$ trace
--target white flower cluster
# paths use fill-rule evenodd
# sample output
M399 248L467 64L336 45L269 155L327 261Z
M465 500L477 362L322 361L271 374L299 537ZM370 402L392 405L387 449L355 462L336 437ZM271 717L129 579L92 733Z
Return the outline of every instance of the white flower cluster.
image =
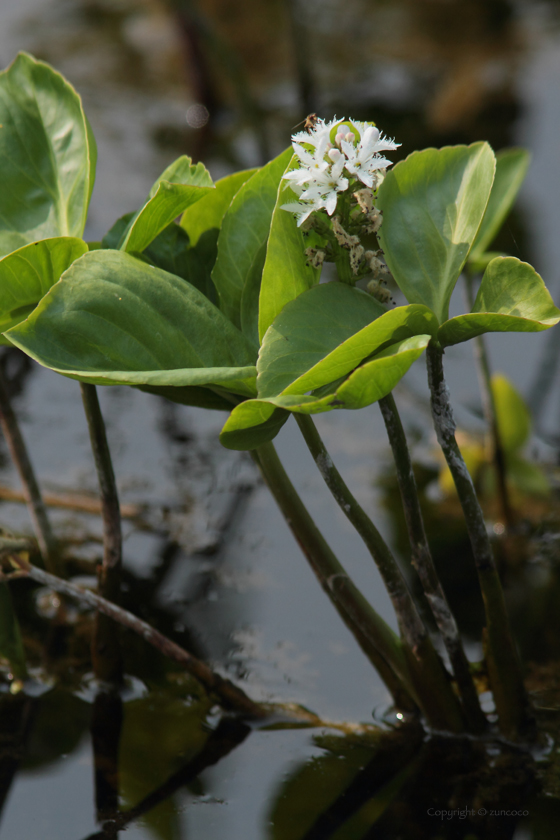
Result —
M314 211L325 209L330 216L336 209L339 194L359 181L367 187L375 189L378 183L378 173L392 163L379 153L394 150L400 145L384 137L377 128L369 123L352 120L335 120L328 122L318 119L311 129L292 135L293 146L301 168L289 171L284 177L298 197L299 201L283 205L281 208L297 214L299 227ZM337 125L339 129L331 143L332 131Z

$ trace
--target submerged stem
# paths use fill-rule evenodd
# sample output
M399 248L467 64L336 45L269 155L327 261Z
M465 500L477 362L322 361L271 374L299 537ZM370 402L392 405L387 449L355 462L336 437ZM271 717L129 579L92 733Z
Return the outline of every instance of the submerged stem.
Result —
M26 446L22 436L16 416L12 408L3 372L0 367L0 424L13 461L18 471L23 486L23 490L41 554L46 567L52 572L57 571L56 552L56 542Z
M492 458L496 474L500 503L505 524L508 530L511 530L515 523L515 519L511 504L509 491L507 486L505 454L497 421L496 405L492 388L489 360L484 335L479 335L474 338L475 357L484 416L492 444ZM467 273L465 277L465 294L468 306L468 312L472 310L474 302L472 284L472 277Z
M105 426L99 403L95 385L80 383L81 392L100 489L103 526L103 563L98 572L98 583L101 596L117 604L120 600L121 571L122 563L122 540L120 507L110 452L107 440ZM92 643L92 655L94 671L98 679L108 682L119 683L122 679L122 660L118 636L115 632L116 628L104 615L98 615Z
M385 424L393 455L412 554L412 562L418 574L421 584L446 648L457 684L469 727L476 732L482 732L486 725L486 719L482 710L467 659L455 620L436 570L426 535L411 459L403 426L393 396L390 394L378 401Z
M437 437L453 477L466 522L485 607L488 669L501 731L508 737L516 737L530 731L531 719L529 703L523 681L520 662L511 632L503 591L495 563L483 515L472 480L464 461L455 437L455 423L443 372L443 349L432 341L427 348L428 377L431 393L432 414Z
M318 529L286 473L272 443L265 443L253 451L253 456L265 479L287 522L323 589L367 657L377 670L391 693L397 706L405 710L414 711L415 705L413 698L415 692L410 680L410 673L401 641L375 611L354 584Z
M296 414L296 419L312 456L322 476L339 506L363 540L381 575L394 607L402 634L407 646L413 657L409 656L409 663L416 676L415 686L420 700L420 704L428 720L432 725L462 732L463 724L461 711L444 667L435 650L410 593L403 575L391 551L374 524L354 497L335 466L310 416Z

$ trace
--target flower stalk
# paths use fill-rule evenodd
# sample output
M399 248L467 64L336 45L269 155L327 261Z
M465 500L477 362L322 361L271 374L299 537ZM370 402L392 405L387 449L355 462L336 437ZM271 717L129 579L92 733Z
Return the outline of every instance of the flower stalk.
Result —
M415 711L417 696L411 680L409 667L401 641L376 612L351 580L346 571L324 539L288 477L272 444L266 443L253 450L253 456L271 492L310 565L325 592L366 656L378 671L394 699L396 707L406 711Z
M443 349L433 341L427 347L427 363L432 413L436 434L453 478L464 514L484 603L486 622L485 635L488 671L500 728L505 736L514 739L531 733L532 719L528 698L523 681L520 662L511 631L503 593L483 515L473 483L455 438L455 424L443 370Z
M403 426L393 396L389 394L378 402L385 424L392 451L412 555L412 563L416 570L426 597L446 648L462 702L469 729L478 734L486 728L487 722L482 710L457 625L436 570L426 535L412 463Z
M403 575L391 551L376 527L352 494L333 462L310 416L296 413L296 419L311 454L324 480L340 508L359 534L377 566L393 604L407 653L421 707L428 721L432 726L457 732L464 731L464 722L461 710L444 667L435 650L410 593Z

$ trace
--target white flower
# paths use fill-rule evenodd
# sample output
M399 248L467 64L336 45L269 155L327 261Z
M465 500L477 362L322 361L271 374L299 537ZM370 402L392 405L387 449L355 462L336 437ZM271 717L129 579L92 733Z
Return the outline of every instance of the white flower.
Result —
M316 202L322 201L324 207L329 215L332 215L336 207L339 192L345 191L348 187L349 182L347 178L343 176L343 170L347 161L341 153L339 158L333 163L331 167L317 173L312 179L308 188L301 194L300 199L306 201L310 200Z
M360 133L361 139L357 144L345 140L341 140L341 147L347 159L346 170L357 178L368 187L373 187L375 172L391 165L391 161L379 155L380 151L394 150L400 145L384 137L375 126L351 122Z

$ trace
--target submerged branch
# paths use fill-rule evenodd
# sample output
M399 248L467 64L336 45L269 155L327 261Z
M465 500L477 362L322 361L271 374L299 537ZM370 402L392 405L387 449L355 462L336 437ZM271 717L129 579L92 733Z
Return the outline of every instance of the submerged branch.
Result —
M487 659L491 685L501 730L506 737L514 738L530 732L532 719L527 695L523 681L520 662L512 635L503 592L481 508L477 498L475 488L455 438L455 424L443 370L443 349L431 342L427 349L427 362L433 419L437 437L452 475L464 514L484 603L486 622Z
M77 600L102 613L140 636L163 654L181 665L201 683L207 691L216 694L225 708L235 711L247 717L261 719L267 716L266 710L252 700L238 687L212 670L208 665L197 658L145 622L128 611L110 602L97 594L42 570L31 564L18 555L12 553L11 558L13 564L18 570L17 577L27 576L59 593Z
M446 648L461 697L469 726L474 732L482 732L486 726L486 719L482 710L457 625L436 570L426 535L413 469L405 433L393 396L389 394L378 402L385 424L393 455L412 554L412 561Z

